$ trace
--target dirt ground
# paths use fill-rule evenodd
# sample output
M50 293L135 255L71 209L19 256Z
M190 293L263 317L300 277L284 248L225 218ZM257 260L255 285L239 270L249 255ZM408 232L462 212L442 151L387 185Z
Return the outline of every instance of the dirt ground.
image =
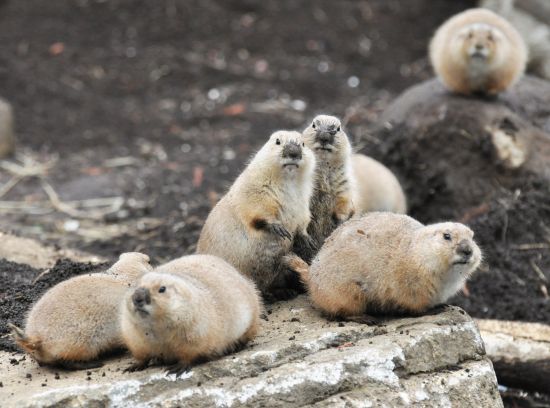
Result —
M154 2L130 0L79 0L52 2L0 0L0 96L11 102L15 110L19 151L28 160L54 163L43 175L62 200L77 208L84 217L53 210L38 177L24 178L0 199L0 229L62 247L71 247L114 259L123 251L143 251L157 263L194 251L196 240L208 212L271 132L283 128L301 129L317 112L333 113L343 118L357 149L364 151L367 146L381 142L367 132L385 108L404 89L432 76L426 54L427 43L435 28L450 15L475 4L469 0L340 1L168 0ZM471 297L461 295L454 301L474 316L550 322L547 299L531 293L504 275L482 275L469 284ZM91 269L59 262L45 278L45 286L31 284L40 271L4 261L0 264L0 310L21 321L23 311L46 286L57 282L56 273L68 270L81 274ZM14 174L0 169L0 186L9 181ZM502 291L512 293L517 302L503 304ZM103 216L97 198L115 209ZM413 216L429 222L430 216L413 207ZM0 324L0 336L5 335L5 315ZM2 338L0 348L10 349Z

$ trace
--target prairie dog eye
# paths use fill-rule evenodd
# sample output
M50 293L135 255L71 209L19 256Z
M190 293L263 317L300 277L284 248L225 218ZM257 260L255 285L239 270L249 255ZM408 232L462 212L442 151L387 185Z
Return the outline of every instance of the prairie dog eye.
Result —
M337 132L340 132L341 130L341 126L338 126L337 128Z
M281 143L280 139L278 137L276 140L276 145L280 145Z
M316 125L314 121L312 124L312 128L315 129L316 129Z
M303 147L305 147L305 143L303 141L302 146Z
M444 239L450 241L452 240L451 234L447 233L444 233L443 236Z
M164 293L166 291L166 287L165 286L161 286L158 290L159 293Z

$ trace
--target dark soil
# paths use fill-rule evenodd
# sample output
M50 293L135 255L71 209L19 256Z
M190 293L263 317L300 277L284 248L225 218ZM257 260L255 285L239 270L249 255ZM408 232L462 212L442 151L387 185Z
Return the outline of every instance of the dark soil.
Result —
M64 259L58 261L48 272L40 276L41 271L27 266L0 259L0 350L16 351L12 338L6 334L10 332L6 323L11 323L23 328L26 315L32 305L46 290L60 282L74 276L86 273L98 272L106 267L106 265L93 265L86 263L77 263Z
M537 393L527 393L521 390L515 389L506 389L505 391L501 391L501 396L503 400L505 407L516 408L545 408L550 407L550 395L548 395Z

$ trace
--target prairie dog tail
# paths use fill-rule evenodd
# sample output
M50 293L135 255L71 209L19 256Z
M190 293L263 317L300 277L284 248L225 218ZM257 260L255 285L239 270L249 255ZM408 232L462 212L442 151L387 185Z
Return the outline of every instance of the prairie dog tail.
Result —
M17 344L23 349L29 353L39 352L41 348L41 342L36 340L31 339L27 336L23 330L11 323L8 323L8 327L12 330L11 331L12 336Z
M298 273L303 284L307 286L309 279L309 266L303 259L298 256L294 254L291 254L284 256L283 261L290 269Z

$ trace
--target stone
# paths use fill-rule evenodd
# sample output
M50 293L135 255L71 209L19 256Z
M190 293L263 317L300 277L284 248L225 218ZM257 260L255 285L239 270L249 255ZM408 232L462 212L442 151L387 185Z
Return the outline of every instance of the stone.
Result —
M9 367L9 372L2 372L4 401L8 406L27 407L81 406L154 407L232 407L255 406L274 407L329 406L354 407L416 405L427 407L451 406L456 407L502 407L493 366L485 354L484 345L475 323L459 308L450 306L438 314L409 318L387 319L380 327L348 323L343 326L336 322L326 320L311 306L306 295L296 299L266 306L271 313L268 321L262 321L261 334L242 351L196 367L179 377L164 374L163 368L150 368L140 373L123 373L120 369L130 364L132 360L125 355L108 361L104 367L92 370L88 376L83 372L63 372L60 379L54 379L55 370L42 368L27 359ZM0 355L0 367L6 367L8 357ZM25 373L31 373L35 381L23 381ZM47 389L40 385L48 378Z

